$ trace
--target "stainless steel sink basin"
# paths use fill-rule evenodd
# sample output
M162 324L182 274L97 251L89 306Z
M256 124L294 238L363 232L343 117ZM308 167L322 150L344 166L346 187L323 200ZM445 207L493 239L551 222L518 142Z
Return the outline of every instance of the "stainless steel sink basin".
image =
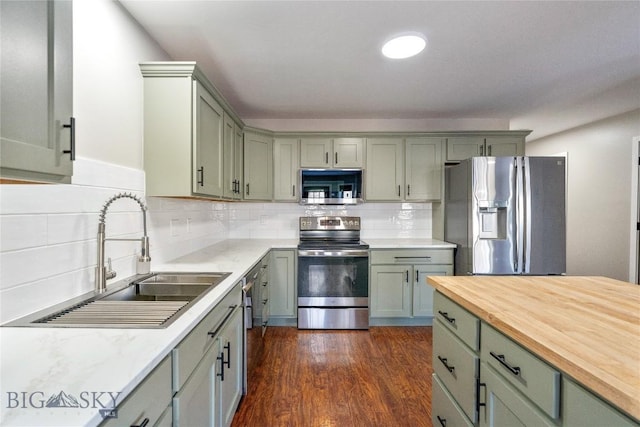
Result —
M87 296L56 306L45 312L40 312L11 323L5 326L76 327L126 328L165 328L173 322L195 302L224 280L231 273L155 273L150 275L138 276L121 281L119 286L114 285L114 290L101 294L92 293Z
M129 286L105 296L100 300L111 301L192 301L213 287L218 284L228 276L228 273L220 274L172 274L159 273L140 281L134 282Z

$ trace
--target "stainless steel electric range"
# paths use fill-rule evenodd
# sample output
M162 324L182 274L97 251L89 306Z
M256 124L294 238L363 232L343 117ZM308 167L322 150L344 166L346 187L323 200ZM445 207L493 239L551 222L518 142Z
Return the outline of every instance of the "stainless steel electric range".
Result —
M369 329L369 246L360 240L360 217L344 216L323 216L321 217L300 217L299 222L300 239L298 247L298 329Z

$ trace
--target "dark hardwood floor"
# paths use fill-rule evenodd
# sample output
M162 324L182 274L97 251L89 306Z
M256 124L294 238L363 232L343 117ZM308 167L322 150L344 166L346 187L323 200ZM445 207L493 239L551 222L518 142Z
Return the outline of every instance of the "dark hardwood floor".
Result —
M290 327L272 327L267 330L262 354L249 376L248 394L242 400L231 427L312 426L326 427L341 426L431 426L431 373L432 336L431 327L373 327L368 331L344 331L300 330Z

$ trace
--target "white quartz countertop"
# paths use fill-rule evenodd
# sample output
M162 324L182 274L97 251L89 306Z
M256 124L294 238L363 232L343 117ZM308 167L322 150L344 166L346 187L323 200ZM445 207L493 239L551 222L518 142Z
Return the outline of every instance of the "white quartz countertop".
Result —
M0 327L0 426L96 426L103 420L98 409L117 406L172 350L270 249L292 249L297 247L298 239L248 239L244 240L226 240L161 265L152 265L152 271L231 272L230 276L209 292L165 329L130 329L27 327ZM452 248L456 246L433 239L364 239L373 248ZM47 400L62 393L77 399L77 407L46 407Z
M369 244L371 249L426 249L424 248L433 249L452 249L456 248L456 245L451 243L439 240L427 238L402 239L384 238L376 238L372 239L368 238L364 238L365 243Z

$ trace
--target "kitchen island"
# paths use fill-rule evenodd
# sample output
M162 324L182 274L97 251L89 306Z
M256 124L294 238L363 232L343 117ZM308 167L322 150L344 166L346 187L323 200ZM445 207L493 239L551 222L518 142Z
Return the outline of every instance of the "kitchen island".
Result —
M429 277L429 281L439 294L466 310L481 321L479 328L483 331L493 328L557 370L562 377L575 382L637 421L640 417L640 287L629 283L602 277L580 277L558 276L535 277L521 276L457 276L453 277ZM478 339L479 345L474 350L478 353L485 343ZM434 341L434 355L439 351ZM444 319L442 325L451 321Z

